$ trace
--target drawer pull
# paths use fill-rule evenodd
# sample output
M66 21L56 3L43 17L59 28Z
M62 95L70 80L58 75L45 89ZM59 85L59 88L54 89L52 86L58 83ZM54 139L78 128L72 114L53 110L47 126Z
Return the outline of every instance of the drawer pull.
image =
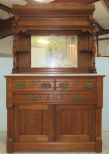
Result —
M93 88L93 84L91 82L87 82L86 84L85 82L85 88L88 89L92 89Z
M81 99L81 95L72 95L71 98L73 101L80 101Z
M68 88L69 84L67 83L60 83L59 86L59 88L64 89Z
M31 101L37 101L38 100L38 96L36 95L28 95L28 100Z
M24 89L26 87L26 83L21 82L17 82L19 83L16 83L15 87L17 88L15 89Z
M43 83L42 82L41 87L45 89L50 89L51 88L51 84L49 83Z

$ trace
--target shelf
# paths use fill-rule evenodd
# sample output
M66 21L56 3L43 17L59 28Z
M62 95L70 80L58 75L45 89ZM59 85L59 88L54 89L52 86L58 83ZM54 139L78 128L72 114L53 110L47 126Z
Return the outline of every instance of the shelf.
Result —
M95 53L91 50L79 50L79 53L85 53L92 54Z
M16 53L28 53L30 51L24 50L26 51L21 50L23 51L20 50L17 50Z

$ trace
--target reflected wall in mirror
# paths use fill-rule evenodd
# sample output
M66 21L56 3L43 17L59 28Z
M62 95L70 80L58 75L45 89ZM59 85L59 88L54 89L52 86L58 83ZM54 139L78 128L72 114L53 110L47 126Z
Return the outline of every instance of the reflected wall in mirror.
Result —
M58 68L65 68L78 67L77 54L77 36L75 35L71 36L31 36L31 68L51 68L49 67Z

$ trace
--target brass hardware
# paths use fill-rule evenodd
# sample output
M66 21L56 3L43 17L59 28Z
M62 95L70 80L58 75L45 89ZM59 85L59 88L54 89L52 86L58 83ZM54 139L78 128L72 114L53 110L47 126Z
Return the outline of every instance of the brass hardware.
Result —
M26 83L21 82L17 82L19 83L16 83L15 87L18 89L24 89L26 87Z
M69 84L65 82L59 84L59 88L64 89L68 88Z
M51 88L51 84L49 83L43 83L41 84L42 88L47 89Z
M86 84L85 82L85 88L90 89L94 88L93 87L93 84L91 82L87 82Z
M31 101L37 101L38 99L38 95L33 95L35 94L32 95L28 95L28 100Z
M75 95L72 95L71 98L73 101L80 101L81 99L81 95L77 95L79 94Z

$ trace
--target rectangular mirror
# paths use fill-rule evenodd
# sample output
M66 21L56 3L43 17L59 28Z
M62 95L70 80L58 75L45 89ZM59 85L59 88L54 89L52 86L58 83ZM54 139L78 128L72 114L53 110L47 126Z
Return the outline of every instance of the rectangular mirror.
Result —
M64 36L31 36L31 68L67 68L78 67L77 54L77 37L76 35L72 36L66 36L62 35Z

